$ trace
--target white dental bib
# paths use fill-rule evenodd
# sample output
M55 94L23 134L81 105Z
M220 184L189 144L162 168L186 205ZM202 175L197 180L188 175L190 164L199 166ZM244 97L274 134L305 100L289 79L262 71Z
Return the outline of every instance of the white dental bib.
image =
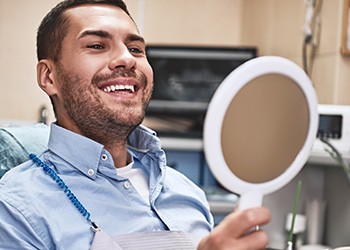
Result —
M200 239L193 235L188 233L173 231L144 232L137 233L133 233L122 235L112 237L108 235L99 228L95 233L94 239L92 245L90 249L93 250L152 250L156 249L159 250L194 250L197 248Z

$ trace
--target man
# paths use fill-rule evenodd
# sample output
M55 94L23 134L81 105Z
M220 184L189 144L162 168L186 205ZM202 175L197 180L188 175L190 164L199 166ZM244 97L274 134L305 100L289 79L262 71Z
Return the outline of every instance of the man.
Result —
M201 238L198 249L260 249L266 247L268 242L266 233L260 230L246 234L250 228L267 223L271 217L267 208L258 208L232 213L225 218L219 226L212 230L213 222L204 193L183 175L167 167L164 153L160 147L160 142L153 132L141 125L153 88L153 74L145 54L145 43L122 0L67 0L57 5L43 20L38 30L37 43L38 62L37 67L38 85L50 96L57 121L52 125L48 149L39 158L32 156L33 161L29 161L8 172L0 181L0 249L88 249L95 244L100 229L109 236L122 235L135 232L182 232Z

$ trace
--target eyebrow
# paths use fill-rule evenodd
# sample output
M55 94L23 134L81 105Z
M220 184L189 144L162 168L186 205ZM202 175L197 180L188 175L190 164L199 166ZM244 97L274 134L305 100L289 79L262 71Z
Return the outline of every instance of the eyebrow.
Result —
M112 39L112 35L109 32L101 30L87 30L83 32L79 35L78 39L88 36L99 36L97 37Z
M78 39L88 36L97 36L103 38L112 39L112 34L106 31L102 30L86 30L79 35ZM129 42L137 41L141 42L145 44L145 39L141 36L137 34L132 33L127 36L126 40Z
M145 44L145 39L141 36L137 34L129 34L127 37L127 41L131 42L134 41L138 41L144 44Z

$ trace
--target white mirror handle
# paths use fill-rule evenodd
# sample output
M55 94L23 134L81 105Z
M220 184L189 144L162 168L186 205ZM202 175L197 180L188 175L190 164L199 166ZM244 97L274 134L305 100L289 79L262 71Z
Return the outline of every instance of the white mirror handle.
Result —
M262 205L263 195L259 190L258 190L255 189L248 192L241 194L239 201L238 209L241 210L242 210L255 207L259 207Z

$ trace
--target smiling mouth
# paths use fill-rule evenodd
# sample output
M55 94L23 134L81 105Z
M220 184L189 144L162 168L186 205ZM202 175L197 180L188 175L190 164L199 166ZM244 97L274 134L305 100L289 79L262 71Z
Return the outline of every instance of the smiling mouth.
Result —
M118 92L125 92L134 93L136 90L134 85L110 85L112 86L108 86L104 88L103 87L103 91L107 93Z

